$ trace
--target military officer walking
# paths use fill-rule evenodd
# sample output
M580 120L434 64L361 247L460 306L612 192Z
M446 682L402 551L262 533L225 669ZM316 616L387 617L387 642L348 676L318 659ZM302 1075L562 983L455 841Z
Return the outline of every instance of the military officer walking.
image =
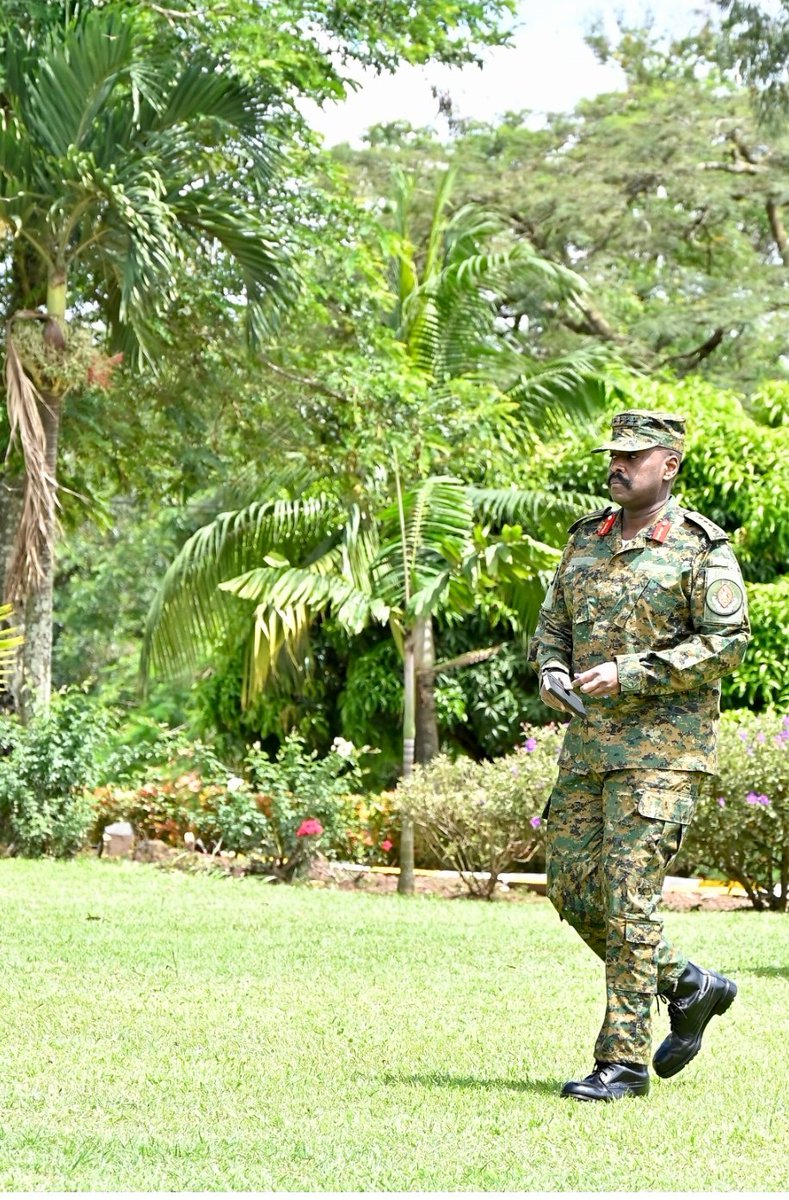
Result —
M615 505L577 521L543 604L533 647L544 703L559 708L562 687L581 697L586 713L573 716L565 736L557 782L546 810L548 895L555 907L606 965L607 1009L594 1051L595 1069L585 1079L566 1083L561 1094L581 1100L610 1100L648 1093L653 996L667 999L671 1031L651 1060L658 1076L677 1074L698 1052L706 1024L729 1008L738 990L734 982L695 965L666 939L657 908L667 870L678 851L706 775L714 774L721 677L738 667L750 635L743 578L725 532L703 515L684 509L670 496L683 454L685 420L673 414L633 410L614 417L611 440L596 449L609 454L608 484Z

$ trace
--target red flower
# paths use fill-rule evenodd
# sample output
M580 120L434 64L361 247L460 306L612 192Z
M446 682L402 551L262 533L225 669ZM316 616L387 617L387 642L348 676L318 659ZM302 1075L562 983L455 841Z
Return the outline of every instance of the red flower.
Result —
M296 832L296 837L319 836L323 833L323 828L320 822L316 819L306 819L301 824Z
M380 849L385 852L391 851L393 845L392 841L387 838L380 843Z

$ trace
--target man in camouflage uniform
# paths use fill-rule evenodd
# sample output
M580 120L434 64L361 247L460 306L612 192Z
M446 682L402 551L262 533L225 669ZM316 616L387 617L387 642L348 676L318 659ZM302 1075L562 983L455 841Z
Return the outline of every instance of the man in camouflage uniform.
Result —
M678 1073L699 1050L705 1024L729 1007L737 991L733 981L695 966L665 937L657 908L666 871L677 853L705 776L714 772L721 677L738 667L750 635L744 584L725 532L700 514L683 509L670 495L683 453L685 419L671 414L632 410L614 417L611 440L596 449L610 455L608 478L612 498L617 504L577 521L544 601L533 646L544 703L561 707L546 687L549 678L582 696L587 716L573 716L565 735L558 780L546 810L548 895L555 907L606 964L607 1010L595 1047L596 1069L584 1080L566 1083L561 1094L584 1100L609 1100L648 1092L651 1006L655 994L668 999L671 1031L654 1056L653 1067L662 1078Z

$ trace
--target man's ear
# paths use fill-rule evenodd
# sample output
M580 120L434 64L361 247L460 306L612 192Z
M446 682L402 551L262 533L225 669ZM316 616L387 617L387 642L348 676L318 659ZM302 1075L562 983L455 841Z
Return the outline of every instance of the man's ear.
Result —
M673 480L677 475L679 471L681 459L676 453L669 453L664 462L664 480L669 481Z

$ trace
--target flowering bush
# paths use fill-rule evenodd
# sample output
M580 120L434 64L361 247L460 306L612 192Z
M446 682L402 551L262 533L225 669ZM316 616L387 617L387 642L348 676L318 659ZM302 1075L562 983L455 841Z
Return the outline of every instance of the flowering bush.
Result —
M95 813L94 836L99 836L106 824L122 819L130 821L138 835L181 846L188 834L198 848L211 853L220 849L253 856L261 869L285 881L305 872L319 851L329 858L378 859L392 849L392 841L384 835L384 809L354 793L364 778L357 758L363 752L344 739L337 738L328 755L321 758L314 752L307 752L301 738L292 733L284 742L275 760L268 759L257 744L245 759L245 778L230 772L200 742L190 746L178 745L173 755L161 765L145 764L143 783L100 787L93 791Z
M365 864L386 864L395 858L399 843L399 820L396 808L396 794L393 790L374 794L354 794L346 797L345 824L342 832L335 832L327 855L343 861Z
M755 908L786 911L789 906L789 717L772 714L755 715L742 709L723 713L719 743L719 770L710 790L702 799L683 846L683 862L698 869L722 873L743 885Z
M413 777L398 787L397 800L400 811L410 815L431 852L443 863L457 870L471 894L491 898L500 874L517 862L527 863L542 845L541 814L556 778L558 757L564 730L554 725L538 728L523 726L524 738L521 747L511 754L493 761L479 762L464 758L453 761L441 755L425 766L415 768Z
M269 759L256 744L246 757L247 776L265 820L265 833L258 850L278 878L287 879L306 872L312 859L320 851L328 857L338 857L337 850L346 840L349 823L353 824L353 807L350 794L361 785L364 776L357 759L370 748L357 749L350 741L336 737L328 755L320 758L316 751L308 752L299 734L290 733L282 744L275 760Z

